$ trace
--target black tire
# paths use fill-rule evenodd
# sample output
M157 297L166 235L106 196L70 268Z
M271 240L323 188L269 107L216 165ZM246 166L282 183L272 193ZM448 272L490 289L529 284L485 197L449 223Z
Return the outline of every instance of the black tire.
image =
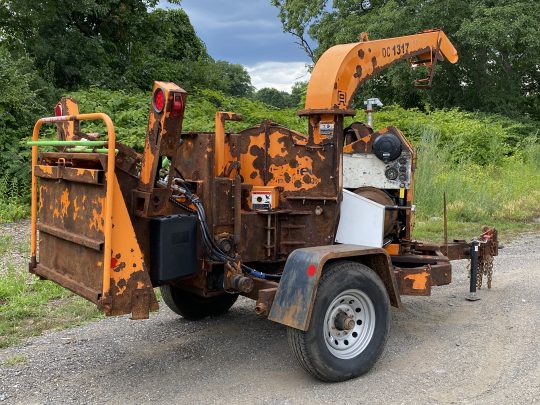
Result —
M226 293L222 295L207 297L202 297L187 291L183 290L171 285L165 285L160 287L162 297L165 303L172 311L188 320L196 320L204 318L208 316L217 316L225 313L231 308L238 298L238 294L230 294Z
M330 382L345 381L359 376L369 371L381 354L387 341L390 326L389 299L385 286L377 274L365 265L349 261L336 261L325 266L318 288L309 328L306 332L288 327L288 341L294 355L305 370L320 380ZM364 317L364 325L360 316L362 309L361 302L365 302ZM347 321L350 329L339 330ZM342 297L353 297L344 303ZM332 333L343 335L334 339ZM339 325L336 320L339 316L342 321ZM341 358L337 356L354 356L349 358ZM354 296L361 299L355 301ZM346 314L351 314L343 320ZM332 317L336 313L340 315ZM356 337L352 337L356 331Z

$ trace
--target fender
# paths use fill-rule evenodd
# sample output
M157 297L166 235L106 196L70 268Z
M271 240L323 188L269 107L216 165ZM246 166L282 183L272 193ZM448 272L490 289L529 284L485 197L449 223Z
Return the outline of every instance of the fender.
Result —
M399 292L390 257L384 249L380 248L346 244L341 244L297 249L290 254L286 262L282 276L268 318L273 321L298 329L305 331L309 328L310 321L317 289L324 265L329 261L344 258L362 263L368 266L380 276L388 292L392 306L401 307Z

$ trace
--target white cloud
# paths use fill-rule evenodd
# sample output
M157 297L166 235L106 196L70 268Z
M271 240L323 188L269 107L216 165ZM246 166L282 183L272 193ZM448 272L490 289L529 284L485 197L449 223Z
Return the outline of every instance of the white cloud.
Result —
M261 62L251 66L245 66L251 77L252 83L257 89L268 87L275 88L282 91L290 92L294 83L298 81L307 81L310 76L305 62L280 62L268 61L266 62Z

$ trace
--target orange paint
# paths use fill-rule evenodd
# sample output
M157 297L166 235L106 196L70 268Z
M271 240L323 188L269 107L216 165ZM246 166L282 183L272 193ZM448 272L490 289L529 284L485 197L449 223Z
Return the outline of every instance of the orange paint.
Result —
M427 288L427 285L429 274L428 272L421 272L414 274L410 274L404 277L405 280L411 280L413 281L412 288L418 290L423 290Z
M415 54L435 51L440 45L439 52L452 63L456 63L458 59L457 51L442 30L433 30L407 36L370 41L366 38L360 42L336 45L327 50L318 60L311 74L306 96L305 109L347 109L350 101L359 85L376 72L385 68L399 60L404 59L406 54L409 59Z
M62 194L61 199L61 209L62 215L63 217L67 216L68 209L71 203L69 197L69 190L67 189L65 189Z

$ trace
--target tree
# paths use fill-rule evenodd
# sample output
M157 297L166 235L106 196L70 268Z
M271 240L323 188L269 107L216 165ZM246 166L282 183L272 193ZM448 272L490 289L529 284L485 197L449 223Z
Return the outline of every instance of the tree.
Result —
M20 179L26 178L30 168L25 159L20 153L19 143L21 138L30 136L34 122L40 116L47 115L47 107L53 106L57 95L49 83L42 79L34 68L33 61L26 56L14 57L4 45L0 44L0 178L8 178L12 180L16 177ZM25 154L29 156L29 148Z
M11 50L27 54L33 58L39 71L49 73L57 87L71 88L93 84L111 84L120 79L130 65L134 40L148 26L148 9L157 5L158 0L4 0L0 13L0 25L4 42L9 45Z
M540 118L539 102L540 64L538 25L540 18L540 2L533 0L481 0L473 2L462 0L446 0L442 2L427 0L382 0L376 1L334 0L332 9L328 9L328 0L272 0L275 5L279 8L284 30L298 36L309 36L317 41L318 46L311 52L315 60L328 48L338 43L357 42L361 31L367 31L371 39L405 35L436 27L442 27L457 48L460 58L457 65L446 64L438 68L433 91L420 91L412 88L411 83L419 73L411 70L403 63L395 65L364 85L357 95L357 100L376 95L386 103L396 102L406 107L443 107L458 106L466 109L511 114L521 114L525 111L536 118Z
M291 92L291 107L303 108L305 104L305 100L308 82L307 81L303 82L294 82Z
M274 88L262 88L256 92L255 97L258 100L266 104L279 108L286 108L294 106L294 103L292 99L290 94L284 91L280 91Z
M216 61L212 72L214 75L214 79L219 82L214 84L216 85L211 87L222 91L227 94L235 96L250 96L253 92L253 88L249 74L243 66L239 64L234 64L224 61Z

